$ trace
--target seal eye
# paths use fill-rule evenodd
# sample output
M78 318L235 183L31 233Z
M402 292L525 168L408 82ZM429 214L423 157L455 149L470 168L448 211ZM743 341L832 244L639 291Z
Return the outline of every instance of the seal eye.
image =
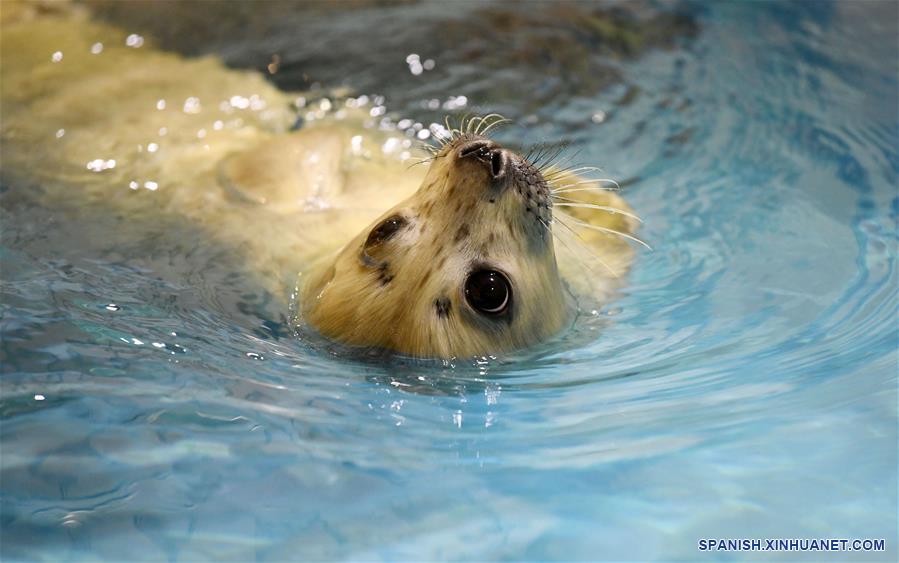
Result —
M499 315L506 311L511 301L511 287L505 275L495 270L478 270L471 273L465 281L465 293L468 303L476 310L487 315Z
M386 219L371 231L365 242L364 247L367 248L381 243L387 240L393 236L402 228L407 224L407 220L403 217L399 215L393 215Z

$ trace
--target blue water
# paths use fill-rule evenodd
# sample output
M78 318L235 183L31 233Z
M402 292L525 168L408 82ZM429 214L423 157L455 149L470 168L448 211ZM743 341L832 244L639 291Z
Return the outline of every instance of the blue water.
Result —
M897 241L899 147L899 64L896 4L883 2L809 3L716 3L695 9L701 31L693 40L619 64L626 82L590 96L561 97L532 117L525 88L520 106L502 108L528 126L532 140L568 140L581 161L602 165L608 176L627 181L625 196L646 221L642 234L655 251L641 252L622 296L551 342L503 358L438 365L367 363L297 341L268 297L236 285L225 266L207 268L150 237L139 253L115 250L116 221L73 227L54 220L55 211L13 202L27 186L4 186L0 523L2 559L264 559L778 559L897 560ZM718 538L884 538L886 552L841 554L711 554L697 551L697 539ZM442 70L439 52L429 87L453 94L452 69ZM470 104L490 111L490 99L472 99ZM498 137L510 141L522 131L511 127ZM147 265L169 264L164 277ZM630 87L640 94L621 104Z

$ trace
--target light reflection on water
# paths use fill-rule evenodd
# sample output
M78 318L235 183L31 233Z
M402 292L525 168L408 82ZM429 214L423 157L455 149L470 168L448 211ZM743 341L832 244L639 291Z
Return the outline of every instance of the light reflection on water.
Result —
M350 357L337 346L294 338L271 296L244 286L233 265L214 253L179 256L163 239L149 237L133 249L171 261L165 277L125 253L112 253L120 223L101 217L79 236L19 196L23 186L4 185L3 257L2 540L3 558L69 557L294 559L697 558L696 540L705 537L886 537L889 551L876 559L896 559L896 346L897 95L895 6L846 4L716 5L705 8L696 40L619 65L625 83L593 90L558 89L535 110L526 88L492 103L469 86L472 69L445 53L419 50L420 76L407 58L397 61L406 79L423 78L413 93L391 92L391 75L363 74L356 86L383 96L351 99L422 132L450 102L502 110L523 124L497 133L501 143L570 140L582 161L602 165L610 177L624 180L627 198L647 221L641 234L656 250L641 253L622 298L579 320L556 340L506 357L455 361L452 365ZM285 49L275 78L290 83L292 63ZM310 99L306 119L337 110ZM416 104L437 98L440 108Z

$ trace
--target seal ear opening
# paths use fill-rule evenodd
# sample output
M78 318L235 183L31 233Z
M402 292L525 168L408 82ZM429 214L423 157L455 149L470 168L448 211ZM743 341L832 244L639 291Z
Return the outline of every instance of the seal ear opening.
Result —
M458 154L460 158L465 158L471 156L476 156L480 158L486 157L489 150L496 146L496 143L487 139L480 139L474 140L460 147Z

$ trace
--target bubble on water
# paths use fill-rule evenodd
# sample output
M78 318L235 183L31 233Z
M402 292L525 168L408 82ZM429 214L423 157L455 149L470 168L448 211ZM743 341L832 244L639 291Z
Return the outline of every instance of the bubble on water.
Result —
M101 172L108 169L113 169L116 165L116 161L113 159L104 160L106 159L94 159L86 164L87 169L93 172Z
M121 310L121 308L119 305L112 303L105 305L105 309L113 312Z
M439 139L446 139L451 136L449 131L444 125L437 123L431 123L428 128L433 136Z
M423 66L419 60L417 55L414 55L415 58L410 60L411 54L410 57L407 57L407 61L409 68L410 73L416 76L422 74L423 70Z
M57 139L62 138L65 134L66 133L65 129L58 129L55 134L55 136Z
M156 104L157 111L158 110L164 110L166 107L166 100L164 99L159 99Z
M606 120L607 114L601 110L594 113L591 117L591 122L598 124L602 123Z
M34 396L34 400L38 401L42 401L45 400L46 397L44 395L40 394L35 394Z
M458 96L451 96L442 104L442 108L448 110L453 110L461 108L466 106L468 101L467 97L463 95Z
M90 50L91 54L97 55L98 54L102 53L102 52L104 48L103 44L99 42L93 44Z
M199 113L202 109L200 101L197 97L188 97L185 101L183 107L183 113L194 114Z
M254 94L249 97L249 108L253 111L260 111L266 108L267 106L266 102L259 96Z
M264 356L260 354L253 352L247 352L246 355L248 358L259 361L264 361Z
M245 97L237 95L233 95L229 100L228 104L229 103L231 107L238 109L246 109L249 107L250 103L249 99Z
M127 47L136 48L140 48L144 43L144 38L137 34L131 34L127 36L125 43Z
M494 387L488 386L484 391L486 401L487 405L493 405L497 404L498 398L501 393L501 387L499 386Z
M394 137L389 137L382 146L382 152L386 153L390 153L394 151L398 148L399 144L399 140Z
M60 51L55 51L51 56L51 61L55 63L56 63L60 62L63 58L63 53Z
M363 136L359 135L356 135L351 138L351 149L354 154L360 154L362 149Z

